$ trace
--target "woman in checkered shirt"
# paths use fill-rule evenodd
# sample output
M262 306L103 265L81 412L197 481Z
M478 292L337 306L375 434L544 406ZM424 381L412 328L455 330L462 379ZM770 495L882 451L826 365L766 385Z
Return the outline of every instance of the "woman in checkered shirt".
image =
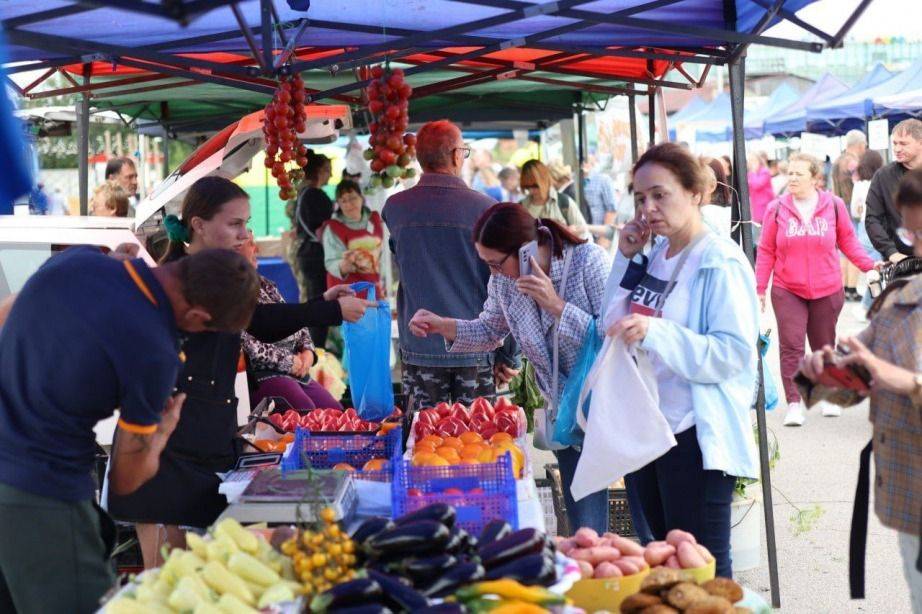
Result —
M520 204L500 203L485 211L474 227L475 249L491 271L487 299L478 319L464 321L419 310L410 321L410 329L416 336L443 335L451 352L476 352L492 350L500 346L507 335L511 334L535 369L538 386L546 398L559 398L569 373L574 366L591 319L596 321L601 313L604 287L610 268L610 260L603 249L578 237L561 223L547 219L535 219ZM591 527L600 532L608 531L608 493L601 490L575 503L570 493L570 485L579 457L579 451L572 448L555 451L560 467L567 510L571 527ZM520 275L519 249L531 241L537 241L537 257L531 259L531 275ZM559 370L557 388L553 390L553 348L555 328L557 329ZM564 288L563 283L565 263L570 259Z

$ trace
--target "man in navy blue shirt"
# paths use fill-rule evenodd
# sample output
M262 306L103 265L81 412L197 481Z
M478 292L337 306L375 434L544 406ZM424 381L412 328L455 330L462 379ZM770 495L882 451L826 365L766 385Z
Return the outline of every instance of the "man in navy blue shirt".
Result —
M259 283L257 274L241 255L225 250L209 250L151 270L142 260L116 260L91 247L76 247L51 258L24 284L0 333L0 612L91 612L99 608L99 599L115 581L108 559L107 528L114 537L112 521L96 506L93 473L95 443L94 424L119 410L118 430L110 464L109 486L117 494L131 493L157 473L160 454L178 421L184 395L171 396L182 361L179 331L198 332L206 330L239 331L248 324L256 303Z

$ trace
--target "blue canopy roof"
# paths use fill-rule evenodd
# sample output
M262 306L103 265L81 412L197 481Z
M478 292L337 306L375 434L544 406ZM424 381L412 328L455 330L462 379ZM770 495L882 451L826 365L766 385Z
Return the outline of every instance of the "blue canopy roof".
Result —
M878 80L864 79L844 94L831 100L807 107L807 123L809 131L831 134L843 134L851 129L864 127L866 120L873 116L873 99L903 91L905 87L915 79L922 68L922 59L915 62L908 70L892 75L881 70L868 76Z
M798 91L786 83L782 83L773 91L765 102L753 108L746 108L744 116L745 137L749 139L760 138L762 134L762 127L765 117L779 108L783 108L794 102L801 95ZM708 121L721 122L719 126L704 127L696 131L696 140L706 142L724 142L732 139L732 125L731 121L729 95L724 106L709 110L707 118L695 117L693 121Z
M755 29L767 11L759 0L685 0L644 10L627 11L648 3L644 0L588 0L583 3L552 3L545 0L521 0L542 8L519 13L496 2L467 0L290 0L275 2L280 23L307 17L311 20L301 37L304 45L340 49L346 46L366 46L399 41L409 33L444 31L444 35L414 41L412 46L434 48L459 43L464 36L509 43L514 46L525 37L559 28L559 34L542 39L556 45L603 49L612 45L687 48L725 44L729 40L718 32L748 33ZM97 3L79 3L62 0L32 0L0 3L0 17L7 28L110 45L157 46L172 53L183 51L233 51L247 49L247 43L229 6L221 6L194 17L187 27L155 14L162 2L151 0L136 0L142 11L113 8ZM8 51L10 61L40 60L68 56L60 50L21 45L14 40ZM260 0L242 0L237 3L246 23L255 28L260 22ZM792 14L817 0L786 0L782 9ZM573 28L574 24L594 14L611 22ZM28 17L55 10L49 18L31 24Z
M903 73L905 79L892 91L885 95L875 95L873 109L876 116L897 119L910 116L918 116L922 110L922 98L919 94L922 89L922 60L919 60Z
M668 118L670 122L684 121L688 117L693 116L704 109L709 105L709 102L705 100L699 95L695 95L680 109Z
M833 75L826 73L793 103L786 107L765 118L763 127L764 133L779 136L792 136L805 131L807 127L807 107L831 99L848 91L848 85Z
M761 105L746 113L744 117L745 139L755 139L762 138L765 118L776 112L787 107L799 99L801 95L798 90L786 83L781 83L771 94L768 100Z

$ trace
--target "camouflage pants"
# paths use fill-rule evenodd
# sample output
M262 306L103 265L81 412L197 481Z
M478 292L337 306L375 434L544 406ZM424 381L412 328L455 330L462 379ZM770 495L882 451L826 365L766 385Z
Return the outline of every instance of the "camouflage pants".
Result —
M404 364L402 378L404 393L411 396L413 400L413 407L417 409L431 407L442 401L449 403L460 402L468 405L476 398L482 396L491 396L495 394L495 387L492 367L436 367L409 365Z

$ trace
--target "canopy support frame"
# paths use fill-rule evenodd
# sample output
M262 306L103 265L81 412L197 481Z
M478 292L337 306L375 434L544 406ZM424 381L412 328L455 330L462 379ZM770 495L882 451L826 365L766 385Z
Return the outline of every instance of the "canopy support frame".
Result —
M751 264L755 264L755 253L752 234L750 199L745 170L747 166L744 126L745 62L745 48L729 66L729 74L733 136L733 176L732 181L737 197L732 209L732 215L738 228L734 233L734 238L741 239L742 248ZM761 367L761 353L759 353L759 382L755 409L758 428L758 441L760 464L760 476L763 498L763 504L772 606L780 609L780 593L770 467L768 448L763 375Z
M89 93L85 90L77 104L78 153L78 178L80 215L84 216L88 215L88 202L89 138ZM83 67L83 79L85 84L90 81L91 65L87 62Z
M636 107L636 98L635 94L627 94L628 101L629 121L631 145L631 154L632 166L637 160L639 155L638 138L638 131Z
M766 29L777 14L779 10L783 7L785 0L776 0L774 4L770 8L766 8L765 12L758 22L753 28L751 32L752 35L760 35ZM728 59L729 64L735 63L746 51L749 45L749 43L738 45L731 54Z

